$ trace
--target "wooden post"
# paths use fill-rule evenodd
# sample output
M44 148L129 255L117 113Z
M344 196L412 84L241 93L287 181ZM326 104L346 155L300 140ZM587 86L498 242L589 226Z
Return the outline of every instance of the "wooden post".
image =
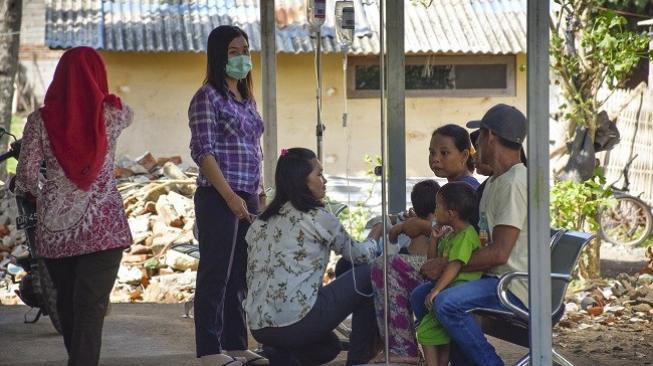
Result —
M386 18L387 40L387 69L393 71L387 73L387 113L388 145L388 198L389 212L394 213L405 210L406 198L406 147L405 138L406 134L405 115L405 82L404 11L405 1L387 1L387 14L393 14Z

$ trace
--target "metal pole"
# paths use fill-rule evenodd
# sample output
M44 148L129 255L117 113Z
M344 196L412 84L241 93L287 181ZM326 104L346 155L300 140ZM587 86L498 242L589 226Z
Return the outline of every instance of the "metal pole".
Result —
M527 34L528 40L528 117L529 123L527 144L529 161L528 168L528 198L529 284L531 365L552 366L552 356L551 281L550 277L551 267L549 241L550 234L549 199L549 54L549 0L528 0L527 18L528 22Z
M316 34L316 74L317 82L316 95L317 117L316 131L317 145L317 156L320 161L324 164L323 149L323 138L324 126L322 122L322 97L321 93L322 89L321 58L321 32L318 27Z
M276 51L275 0L260 1L261 46L261 61L263 112L263 119L266 126L263 138L264 168L264 184L266 188L274 186L274 176L278 151L277 144L277 120L276 97Z
M388 65L387 69L393 71L388 73L388 85L392 85L387 91L388 163L388 175L389 185L388 190L389 212L395 213L405 210L406 202L406 149L405 100L405 58L404 35L405 23L404 12L404 1L389 1L386 13L393 14L387 20L387 45Z

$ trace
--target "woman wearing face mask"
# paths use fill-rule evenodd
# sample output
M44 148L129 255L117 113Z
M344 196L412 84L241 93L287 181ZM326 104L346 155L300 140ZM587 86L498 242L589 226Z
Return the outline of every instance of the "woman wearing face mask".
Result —
M191 132L191 156L200 168L194 200L200 252L200 260L196 283L195 308L196 351L202 365L220 366L265 365L268 361L247 349L247 333L242 303L247 293L246 277L247 245L244 238L251 221L251 214L258 213L261 190L261 172L262 153L259 140L263 132L263 122L256 108L253 93L248 38L243 30L234 26L219 26L210 33L207 46L207 70L206 79L191 101L188 113Z

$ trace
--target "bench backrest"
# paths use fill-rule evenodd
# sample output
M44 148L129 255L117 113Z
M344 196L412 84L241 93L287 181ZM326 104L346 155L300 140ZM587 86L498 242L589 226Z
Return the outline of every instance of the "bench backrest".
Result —
M551 252L551 273L556 274L571 275L573 272L584 247L594 238L594 235L582 232L570 231L566 231L559 240L552 243ZM552 309L555 313L563 306L565 293L569 282L562 280L552 280Z

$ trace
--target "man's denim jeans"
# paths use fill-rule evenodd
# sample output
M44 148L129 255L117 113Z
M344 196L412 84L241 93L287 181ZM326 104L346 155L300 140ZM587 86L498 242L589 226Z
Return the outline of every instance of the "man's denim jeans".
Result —
M463 366L472 365L487 366L504 365L503 361L498 356L494 348L486 339L474 316L467 311L477 308L496 309L505 310L498 298L496 290L499 279L492 277L484 277L478 280L467 282L454 287L445 289L435 299L433 307L438 319L448 332L452 339L452 343L450 361L453 366ZM522 303L514 295L509 294L510 300L523 307Z

